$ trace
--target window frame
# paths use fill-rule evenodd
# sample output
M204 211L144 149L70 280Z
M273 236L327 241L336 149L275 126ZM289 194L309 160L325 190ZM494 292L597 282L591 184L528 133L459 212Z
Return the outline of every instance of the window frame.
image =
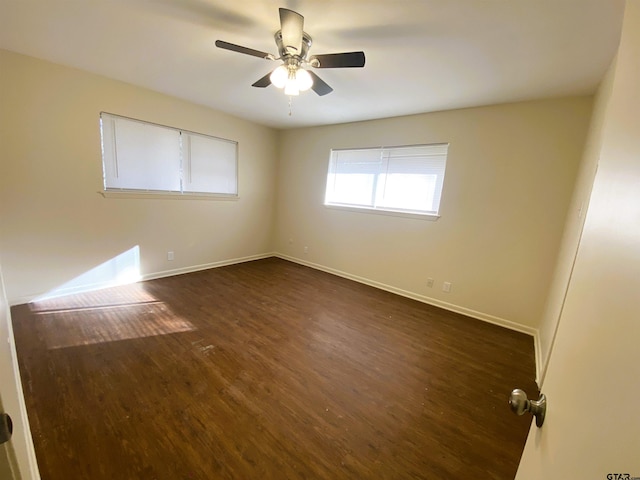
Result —
M239 145L237 141L193 131L138 119L108 112L102 110L99 115L100 136L101 142L102 183L103 188L99 193L106 198L162 198L185 199L230 200L239 200ZM117 161L117 154L112 154L113 159L109 159L109 165L105 155L107 142L111 143L107 148L117 149L115 134L115 122L119 119L130 122L135 122L143 125L176 132L178 136L178 142L179 182L180 186L179 190L166 190L160 189L120 187L108 186L107 168L114 166L113 161ZM185 150L187 155L191 156L191 148L185 148L184 143L189 142L192 137L198 137L218 143L228 145L233 145L233 180L235 193L190 191L186 185L186 179L194 172L190 170L192 162L192 158L185 158ZM110 120L114 122L110 128L112 139L106 138L104 122Z
M345 148L331 149L330 153L326 178L324 204L326 208L364 213L369 213L432 220L440 219L440 210L450 143L446 142L439 143L373 147ZM403 157L397 153L412 149L422 149L427 150L421 155L425 157L432 156L444 157L440 166L425 164L420 167L433 170L436 177L432 200L436 205L436 210L429 210L387 207L376 204L376 198L379 194L377 185L380 175L389 175L389 159ZM372 199L371 205L334 201L330 200L330 183L336 176L338 163L337 156L341 152L368 152L375 152L380 158L380 167L377 171L373 172L376 177L372 182L370 195ZM372 157L370 165L374 165L375 161ZM386 170L381 169L386 161ZM432 153L428 153L428 149L433 149ZM365 163L365 170L370 167Z

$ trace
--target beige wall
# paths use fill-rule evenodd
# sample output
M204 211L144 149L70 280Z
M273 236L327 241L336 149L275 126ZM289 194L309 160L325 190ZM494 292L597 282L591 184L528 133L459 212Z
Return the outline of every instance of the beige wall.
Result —
M531 333L537 328L543 311L591 113L592 97L579 97L459 110L341 125L284 131L281 135L275 250L289 257L361 278L436 304L445 304L484 319L506 324L513 322ZM450 142L448 161L439 220L431 221L329 209L323 206L327 166L330 148L340 148ZM442 293L442 281L453 282L452 293ZM427 277L435 278L434 288L426 287Z
M13 303L26 300L49 291L102 263L138 245L140 249L141 273L148 276L270 252L274 211L275 168L277 160L277 131L174 98L84 72L0 50L0 142L1 146L0 185L0 256L4 270L8 299ZM104 111L239 141L239 201L104 198L97 193L102 187L99 112ZM167 261L168 250L175 251L175 261Z
M603 123L612 87L614 69L610 68L601 84L594 101L594 107L589 131L565 225L564 232L552 281L551 281L544 312L541 318L539 329L539 338L540 348L538 362L541 372L540 382L544 381L544 373L552 347L553 341L560 316L562 312L569 282L573 269L576 254L588 208L590 194L597 168L601 147Z
M601 135L598 164L582 236L542 390L548 397L549 406L544 426L530 431L517 476L517 480L635 478L640 476L640 418L637 407L640 396L640 295L640 99L640 0L627 0L621 40L616 62L612 65L613 79L610 92L600 92L606 99L606 108L598 109Z

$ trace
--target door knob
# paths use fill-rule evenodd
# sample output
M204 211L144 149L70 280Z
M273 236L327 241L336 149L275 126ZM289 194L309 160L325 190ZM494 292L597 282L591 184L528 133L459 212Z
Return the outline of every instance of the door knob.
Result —
M526 412L532 413L536 419L536 426L541 427L544 422L546 410L546 396L541 393L539 400L536 401L528 399L527 395L522 389L514 389L511 393L509 400L510 409L517 415L522 415Z
M4 443L10 440L12 434L13 428L13 424L10 416L3 412L0 416L0 444Z

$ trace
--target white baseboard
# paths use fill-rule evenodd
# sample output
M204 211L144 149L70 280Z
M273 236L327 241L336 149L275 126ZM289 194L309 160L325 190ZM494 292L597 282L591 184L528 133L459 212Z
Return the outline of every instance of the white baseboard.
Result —
M136 281L143 281L161 278L188 273L219 267L272 257L276 255L273 252L265 253L213 262L169 270L149 273L141 275ZM103 289L119 285L110 281L104 283L95 283L77 286L62 290L57 291L55 297ZM8 299L9 306L12 306L29 303L48 296L50 292L44 292L36 294Z
M21 296L15 297L7 299L7 304L11 307L18 305L29 303L33 301L41 295L42 294L33 294L35 295Z
M260 254L225 260L218 261L209 263L175 269L146 274L142 275L141 281L151 280L205 270L215 268L257 260L268 258L276 256L274 253L263 253L265 254Z
M339 270L280 253L276 252L273 255L279 258L306 266L342 277L424 303L438 307L476 319L493 324L532 336L534 341L534 350L536 370L536 383L539 380L541 371L540 366L540 346L538 330L532 327L524 325L505 319L488 314L480 312L413 292L401 289L393 286L355 275Z

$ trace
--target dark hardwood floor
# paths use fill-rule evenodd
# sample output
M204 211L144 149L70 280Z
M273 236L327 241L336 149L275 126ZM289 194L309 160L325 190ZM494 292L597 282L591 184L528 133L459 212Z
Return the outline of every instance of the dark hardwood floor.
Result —
M42 480L57 479L513 479L532 417L511 414L507 401L509 391L519 386L535 397L533 338L279 259L274 258L14 307L12 312L20 369Z

